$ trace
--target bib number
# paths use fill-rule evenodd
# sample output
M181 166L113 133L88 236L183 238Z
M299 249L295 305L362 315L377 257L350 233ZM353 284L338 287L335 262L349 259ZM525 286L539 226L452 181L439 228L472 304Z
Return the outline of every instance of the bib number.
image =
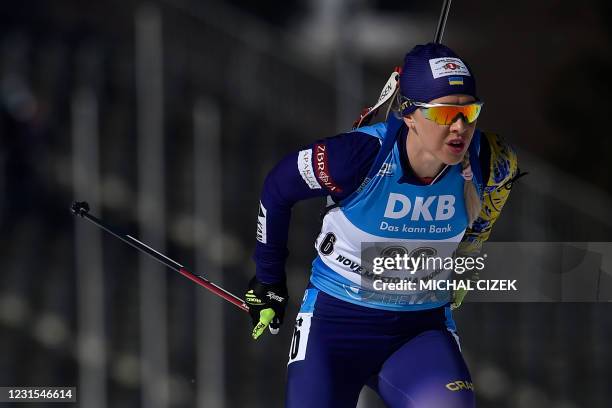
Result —
M297 315L289 353L289 358L288 365L296 361L300 361L305 359L306 352L310 328L312 313L300 313Z

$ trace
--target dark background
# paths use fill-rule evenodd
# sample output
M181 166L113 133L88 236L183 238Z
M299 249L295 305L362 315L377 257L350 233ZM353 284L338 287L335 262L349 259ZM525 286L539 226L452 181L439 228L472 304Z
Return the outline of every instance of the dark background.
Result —
M272 2L160 0L147 3L130 0L96 2L58 1L3 2L0 18L0 386L78 386L81 407L282 406L284 375L292 324L286 324L281 335L252 342L248 317L171 271L153 267L152 261L140 261L136 251L74 218L67 209L73 199L89 200L94 214L138 236L151 236L157 247L240 296L254 269L250 257L254 244L258 194L266 173L283 155L317 139L348 130L362 108L373 103L394 66L401 65L405 51L433 38L441 2L334 0ZM502 2L455 0L443 41L472 65L485 106L478 127L500 133L517 148L521 170L531 172L516 185L491 239L497 241L611 241L611 179L608 99L612 90L610 46L612 7L608 1L526 1ZM612 310L609 303L467 303L456 313L463 349L472 373L480 407L607 407L612 383L611 363ZM292 299L289 322L295 313L307 281L321 202L298 203L291 226L288 274ZM149 85L140 81L150 66L139 65L138 21L159 22L162 71L159 105L163 113L154 117L144 115ZM151 199L141 181L140 155L147 146L146 122L164 138L155 166L163 190ZM198 156L194 110L199 105L205 117L219 120L203 135L206 148ZM97 165L75 153L75 137L98 133L92 145ZM138 214L144 199L163 206L156 213ZM98 188L99 198L76 196L78 182L86 189ZM364 393L360 407L381 406L374 395ZM199 160L205 167L204 183L194 188ZM197 190L204 201L205 215L196 214Z

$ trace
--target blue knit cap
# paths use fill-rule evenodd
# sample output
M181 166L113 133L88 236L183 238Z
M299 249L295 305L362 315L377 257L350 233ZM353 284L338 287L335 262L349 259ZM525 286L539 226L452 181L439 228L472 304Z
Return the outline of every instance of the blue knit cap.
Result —
M404 63L400 77L400 92L403 100L408 99L419 102L427 102L443 96L455 94L466 94L477 98L475 79L468 65L455 53L449 48L441 44L429 43L424 45L417 45L405 56ZM406 115L415 111L417 107L404 105L401 115Z

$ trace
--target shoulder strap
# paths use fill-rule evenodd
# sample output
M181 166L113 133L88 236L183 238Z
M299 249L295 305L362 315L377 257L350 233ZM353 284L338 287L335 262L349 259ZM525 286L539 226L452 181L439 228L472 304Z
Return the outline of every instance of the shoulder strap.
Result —
M379 151L368 173L358 188L351 194L343 200L336 206L342 206L354 199L372 179L378 172L394 146L397 139L397 132L401 129L403 122L401 118L397 118L394 114L391 114L385 124L386 126L386 131Z
M393 148L397 139L397 133L403 125L403 121L399 118L395 117L395 115L390 115L386 123L387 129L380 149L367 175L365 180L373 178L377 173L390 152Z
M480 152L480 146L482 134L481 134L480 130L476 129L473 136L472 140L468 149L470 156L470 163L473 175L474 175L473 181L475 185L481 200L483 199L484 188L483 187L486 182L483 178L482 170L480 164L479 156Z

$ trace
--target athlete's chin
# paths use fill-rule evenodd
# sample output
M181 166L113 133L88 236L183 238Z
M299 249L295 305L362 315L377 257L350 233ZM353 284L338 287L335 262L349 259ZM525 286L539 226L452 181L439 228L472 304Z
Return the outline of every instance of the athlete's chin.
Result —
M465 155L465 152L460 153L446 152L442 152L442 153L439 158L444 164L449 165L455 165L461 163Z

